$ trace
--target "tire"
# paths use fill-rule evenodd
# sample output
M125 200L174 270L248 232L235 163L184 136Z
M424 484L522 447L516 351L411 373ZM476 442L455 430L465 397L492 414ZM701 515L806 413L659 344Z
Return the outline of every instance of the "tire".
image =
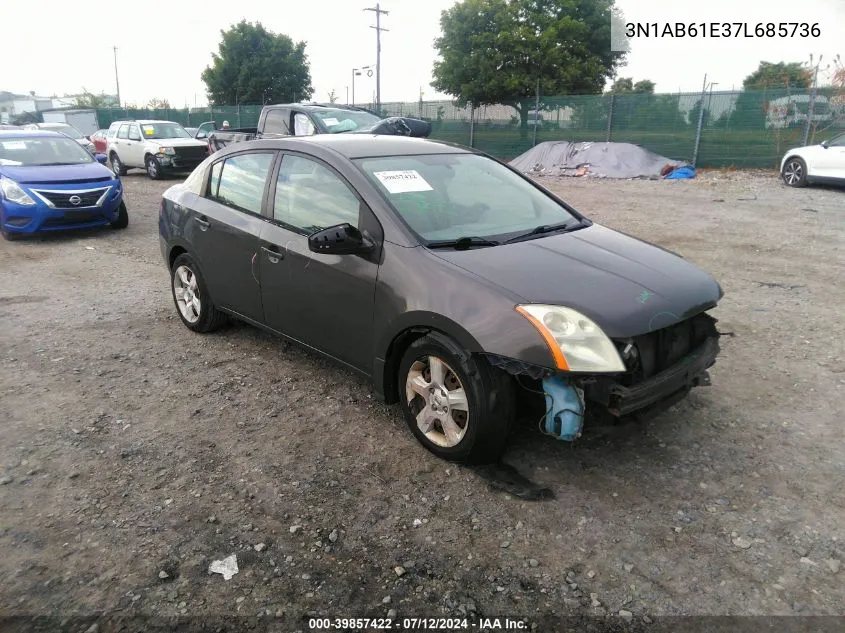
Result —
M805 187L807 184L807 169L805 161L798 157L790 157L785 163L782 172L782 177L785 184L791 187Z
M120 160L116 152L112 152L110 156L110 160L113 170L119 175L124 177L127 173L127 169Z
M145 168L149 177L154 180L160 180L163 176L163 171L160 163L154 156L148 155L145 159Z
M16 241L22 239L22 235L19 233L4 231L2 231L2 235L5 240L10 241Z
M473 357L445 335L433 332L414 341L404 353L399 365L400 402L407 424L420 443L432 453L445 460L470 464L492 463L498 461L504 451L515 412L513 384L509 376L487 364L484 359ZM441 387L437 388L437 378L431 380L432 358L442 363ZM456 390L463 388L464 398L456 397ZM451 398L455 398L456 407L445 403ZM426 412L430 413L418 423L418 416ZM408 386L413 382L417 383L416 389Z
M211 332L218 329L226 322L227 318L225 314L216 309L209 297L206 283L192 256L187 253L183 253L176 258L171 269L171 291L178 314L184 325L194 332L202 333ZM190 294L177 296L177 292L186 288L190 289Z
M128 212L124 201L121 201L119 208L118 215L116 219L110 224L111 228L116 229L126 229L129 223Z

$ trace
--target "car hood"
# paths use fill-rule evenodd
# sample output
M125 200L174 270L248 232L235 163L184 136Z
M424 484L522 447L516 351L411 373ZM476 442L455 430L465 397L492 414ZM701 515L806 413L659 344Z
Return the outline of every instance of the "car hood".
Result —
M0 174L22 184L49 183L59 183L67 181L73 181L104 178L115 179L114 173L108 168L97 162L93 162L75 165L47 166L0 166Z
M148 142L154 143L162 146L177 147L196 147L200 146L205 147L208 145L203 141L192 138L174 138L170 139L148 139Z
M635 336L666 327L715 306L723 293L718 283L705 272L676 254L599 225L594 224L579 230L496 247L456 251L430 251L437 256L489 281L519 297L525 302L567 306L591 318L612 338Z

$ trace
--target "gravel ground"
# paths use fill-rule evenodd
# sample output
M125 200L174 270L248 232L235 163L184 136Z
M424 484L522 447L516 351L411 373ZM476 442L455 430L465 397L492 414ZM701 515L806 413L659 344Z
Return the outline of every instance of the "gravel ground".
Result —
M696 389L687 400L648 424L589 429L575 446L544 437L533 424L518 428L505 460L555 497L533 503L493 488L477 472L440 461L423 450L404 425L398 409L374 402L368 385L348 371L248 326L234 324L211 336L192 335L175 315L157 241L158 196L171 182L153 182L134 172L125 178L130 228L0 244L0 362L0 552L0 615L259 616L307 631L307 615L339 617L521 615L539 623L545 615L608 615L608 621L648 622L657 616L691 614L770 615L845 614L845 508L841 414L845 383L845 294L841 284L845 258L845 192L825 188L787 189L771 173L709 172L690 182L540 179L596 221L679 252L719 278L727 294L717 309L723 352L712 373L713 387ZM240 571L227 581L208 566L235 553Z

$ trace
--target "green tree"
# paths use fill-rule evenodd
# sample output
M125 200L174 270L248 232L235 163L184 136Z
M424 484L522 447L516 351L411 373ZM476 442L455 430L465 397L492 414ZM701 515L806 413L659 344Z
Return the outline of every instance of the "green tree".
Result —
M639 94L654 94L655 90L655 83L649 80L640 80L634 84L633 88L633 92Z
M757 69L743 80L743 89L748 90L760 90L783 89L805 90L810 87L812 79L812 73L804 64L796 62L786 63L782 62L776 63L761 61Z
M518 111L523 135L527 134L529 110L534 108L534 96L538 87L541 95L584 94L600 94L606 81L623 60L624 53L611 51L611 16L615 16L613 0L462 0L441 14L441 36L434 40L440 59L434 63L432 87L457 98L459 106L471 101L474 106L499 104L510 105Z
M88 108L106 108L115 106L113 99L102 92L99 94L95 94L82 87L83 92L73 96L74 106Z
M217 53L212 54L212 64L203 71L201 77L207 87L208 98L211 103L220 105L241 104L262 104L268 102L285 102L309 99L313 93L308 60L305 51L306 43L302 41L295 43L287 35L274 33L265 29L260 23L253 23L243 20L226 31L221 31L222 40Z

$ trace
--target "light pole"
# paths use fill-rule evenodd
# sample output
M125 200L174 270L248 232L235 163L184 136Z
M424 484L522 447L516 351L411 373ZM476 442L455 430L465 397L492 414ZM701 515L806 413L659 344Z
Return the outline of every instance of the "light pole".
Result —
M381 101L380 96L380 51L381 53L380 36L381 32L390 30L380 26L380 18L381 14L389 15L389 11L380 9L380 5L377 1L375 7L365 8L364 11L370 11L375 13L376 17L376 25L369 27L375 29L377 33L377 48L376 71L376 110L380 112Z
M114 56L114 60L115 74L118 108L122 107L121 106L120 92L117 62L117 47L113 45Z
M370 77L372 76L372 66L364 66L360 68L352 68L352 105L355 106L355 77L361 75L361 71L367 70L367 76Z

